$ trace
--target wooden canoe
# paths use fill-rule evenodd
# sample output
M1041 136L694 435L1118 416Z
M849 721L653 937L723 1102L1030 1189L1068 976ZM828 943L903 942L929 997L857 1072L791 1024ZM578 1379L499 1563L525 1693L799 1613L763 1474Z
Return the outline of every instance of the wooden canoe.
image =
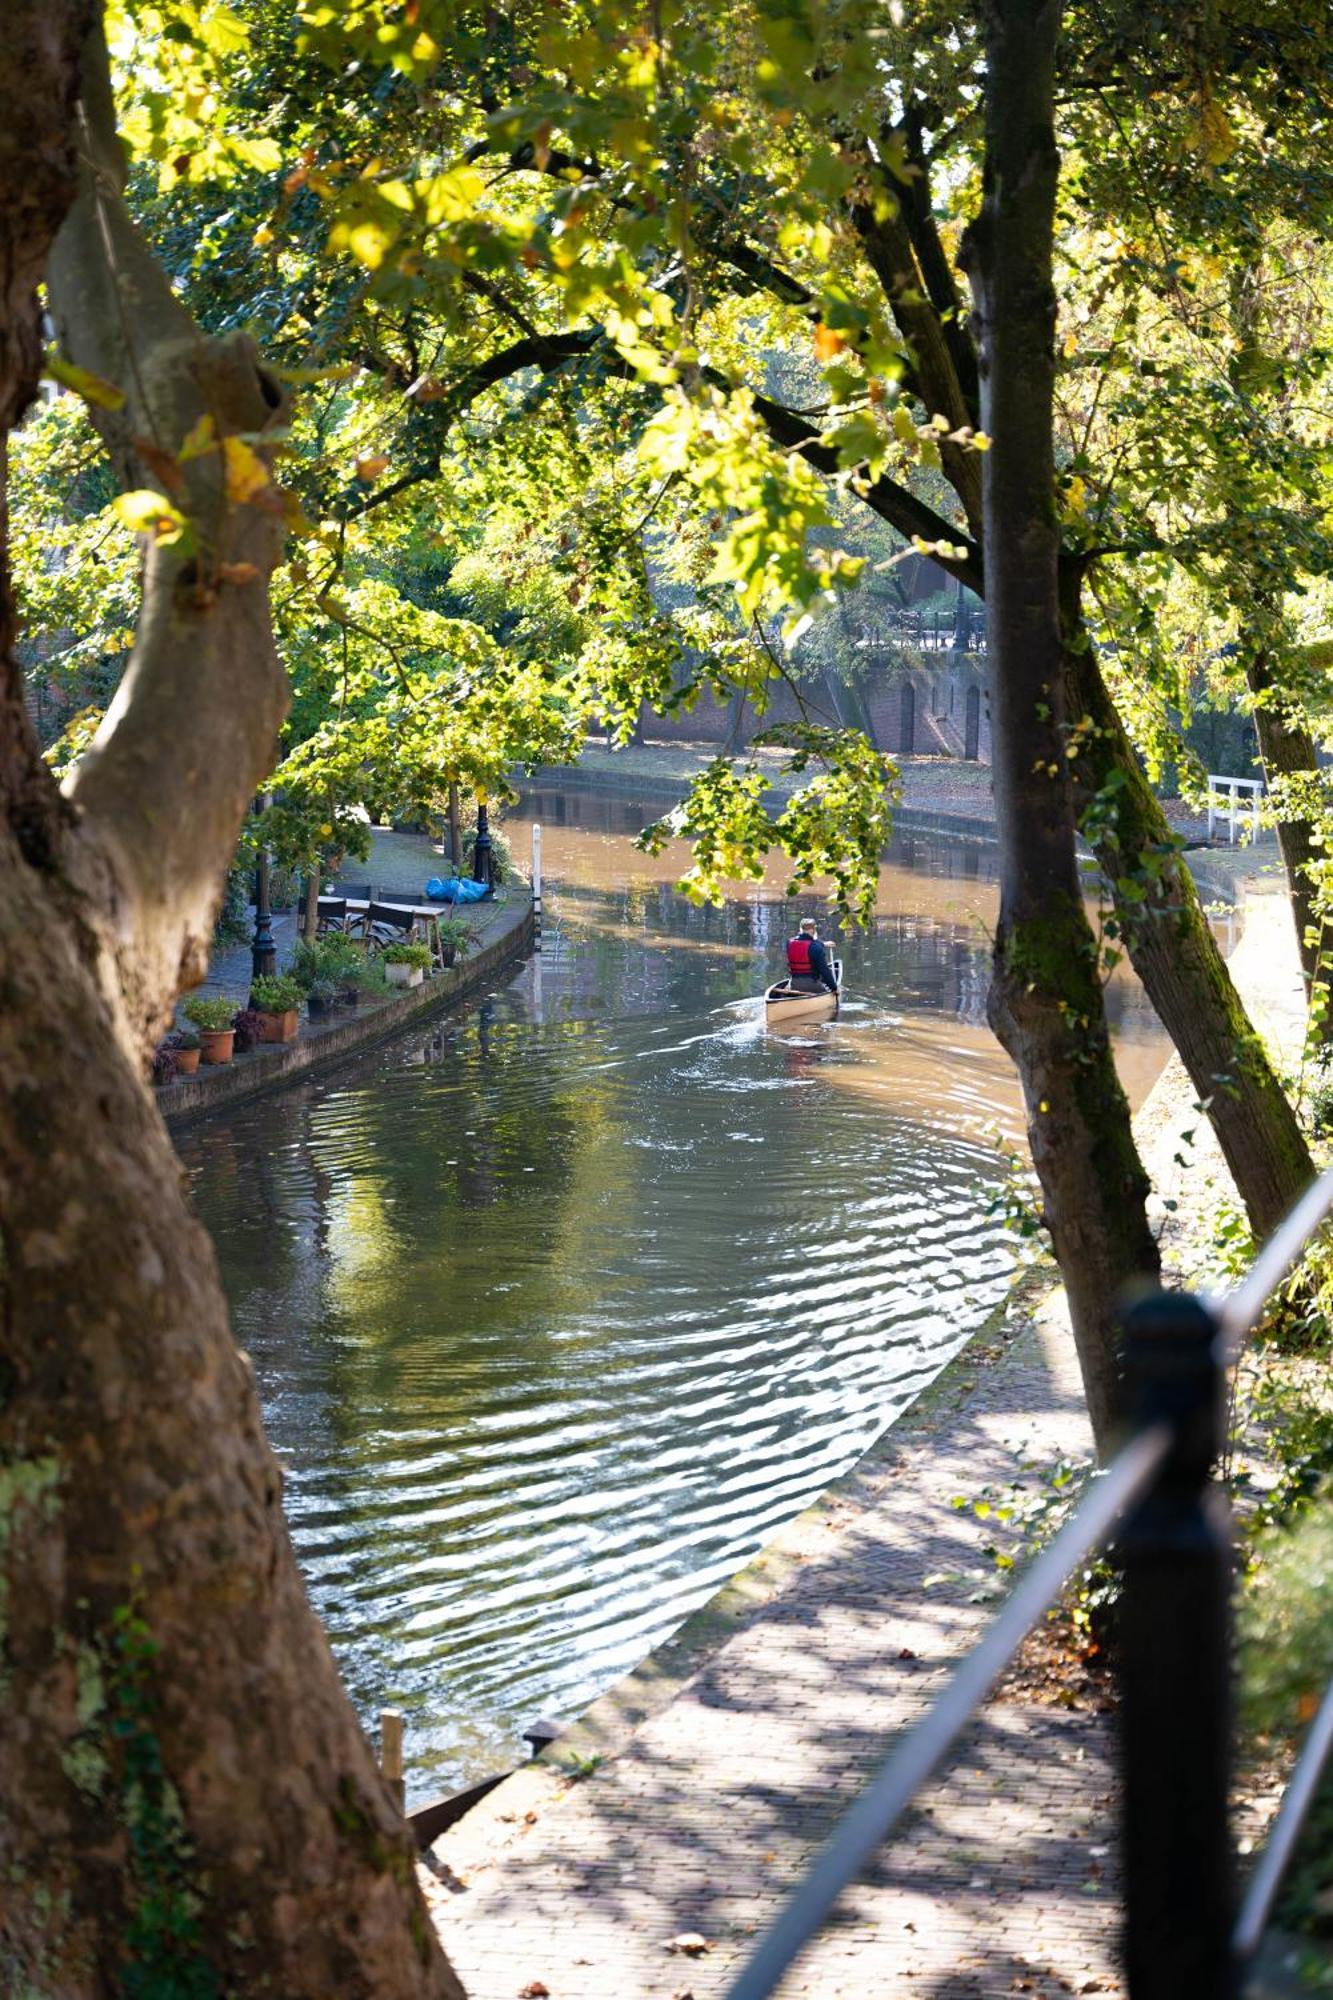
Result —
M831 961L839 990L837 996L825 990L814 992L793 990L790 978L776 983L767 990L765 997L766 1024L770 1028L797 1021L807 1022L834 1018L839 1010L842 981L842 961L836 958Z

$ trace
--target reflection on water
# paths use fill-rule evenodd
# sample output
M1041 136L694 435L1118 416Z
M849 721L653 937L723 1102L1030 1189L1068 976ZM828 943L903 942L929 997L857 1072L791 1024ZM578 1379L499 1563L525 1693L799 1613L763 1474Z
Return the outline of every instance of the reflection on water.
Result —
M469 1780L516 1756L521 1728L543 1713L569 1717L639 1659L899 1414L1002 1294L1012 1252L987 1202L1000 1172L986 1122L1013 1123L1016 1096L1004 1059L984 1028L985 930L994 899L986 850L939 841L899 843L884 870L875 932L842 941L849 997L840 1022L767 1035L753 1001L780 958L793 910L770 883L715 911L693 910L670 892L673 862L634 855L619 828L643 815L600 803L593 827L569 823L594 802L541 798L552 925L544 952L474 1014L367 1056L331 1077L209 1122L181 1142L202 1216L213 1231L239 1338L254 1356L272 1438L288 1470L287 1504L302 1565L363 1715L390 1701L407 1709L415 1794ZM1130 984L1117 986L1122 1041L1145 1076L1162 1047Z

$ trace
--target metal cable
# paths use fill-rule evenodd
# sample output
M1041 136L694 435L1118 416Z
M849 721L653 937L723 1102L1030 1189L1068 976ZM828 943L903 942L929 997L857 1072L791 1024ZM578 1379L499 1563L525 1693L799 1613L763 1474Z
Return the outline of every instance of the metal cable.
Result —
M1233 1951L1242 1962L1252 1957L1259 1944L1279 1888L1333 1748L1333 1686L1331 1682L1308 1733L1270 1835L1247 1886L1233 1936Z

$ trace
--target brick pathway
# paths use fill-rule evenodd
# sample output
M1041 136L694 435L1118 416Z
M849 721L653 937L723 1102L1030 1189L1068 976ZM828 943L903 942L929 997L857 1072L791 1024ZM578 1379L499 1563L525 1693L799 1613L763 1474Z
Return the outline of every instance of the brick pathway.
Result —
M518 1774L437 1844L437 1864L448 1871L432 1892L445 1944L473 2000L507 2000L538 1979L556 2000L652 2000L717 1995L895 1731L919 1715L990 1614L976 1588L994 1573L981 1547L994 1531L950 1503L1088 1447L1068 1338L1051 1318L1001 1334L980 1362L961 1366L903 1439L895 1434L742 1576L726 1614L734 1629L718 1644L717 1614L706 1610L639 1676L612 1693L553 1754L567 1762L604 1748L605 1763L575 1783L542 1764ZM952 1775L935 1787L782 1990L836 2000L882 1993L952 1996L1118 1992L1108 1863L1109 1742L1102 1718L998 1700L963 1747ZM666 1950L670 1939L700 1931L712 1948L694 1960ZM653 1674L665 1674L666 1702L634 1729L634 1715L662 1700Z

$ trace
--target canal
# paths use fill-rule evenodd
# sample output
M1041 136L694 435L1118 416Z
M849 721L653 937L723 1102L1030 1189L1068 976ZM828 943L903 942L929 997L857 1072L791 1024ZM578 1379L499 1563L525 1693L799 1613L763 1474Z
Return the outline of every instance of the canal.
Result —
M778 877L743 889L719 911L695 909L671 890L683 857L645 858L629 845L642 809L571 789L529 797L505 828L522 857L533 817L544 825L548 925L542 953L465 1017L433 1024L328 1076L211 1120L180 1139L198 1210L214 1237L238 1339L254 1359L301 1566L363 1717L390 1703L406 1711L413 1797L461 1785L522 1756L521 1730L540 1715L570 1718L637 1662L891 1424L1002 1298L1015 1255L995 1199L1005 1171L996 1140L1019 1128L1016 1085L983 1020L995 853L976 843L902 834L884 859L874 930L842 939L848 1000L838 1023L768 1036L754 1006L797 915L824 912L813 898L785 899ZM1165 1057L1164 1040L1133 981L1118 974L1108 990L1124 1075L1140 1097Z

